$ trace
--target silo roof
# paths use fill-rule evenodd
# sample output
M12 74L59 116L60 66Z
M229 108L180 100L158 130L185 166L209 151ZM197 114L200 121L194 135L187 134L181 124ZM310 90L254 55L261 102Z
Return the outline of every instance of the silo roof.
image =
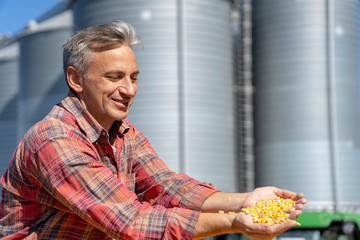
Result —
M21 38L30 34L46 31L64 28L71 28L73 25L73 14L70 8L68 3L62 2L51 9L38 18L34 20L30 20L26 28L18 34L17 39Z
M33 34L33 33L51 30L63 28L69 28L73 26L73 19L72 10L69 9L47 19L42 22L38 22L34 20L29 21L28 26L24 31L20 33L18 37L23 37L29 34Z
M19 53L19 47L17 42L15 42L3 48L0 48L0 60L11 59L17 57Z

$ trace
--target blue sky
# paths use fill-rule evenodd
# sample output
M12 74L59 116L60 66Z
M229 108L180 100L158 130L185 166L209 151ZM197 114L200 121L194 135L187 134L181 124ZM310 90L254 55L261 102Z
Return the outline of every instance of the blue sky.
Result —
M10 33L13 35L20 30L26 26L28 22L32 19L36 19L37 18L49 10L56 5L62 1L58 0L0 0L0 34Z

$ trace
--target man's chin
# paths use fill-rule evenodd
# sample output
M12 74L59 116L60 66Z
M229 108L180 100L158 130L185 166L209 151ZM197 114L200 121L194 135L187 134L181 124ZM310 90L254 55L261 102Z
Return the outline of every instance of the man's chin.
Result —
M117 121L121 121L125 119L125 117L126 119L128 115L127 111L126 113L119 115L116 119Z

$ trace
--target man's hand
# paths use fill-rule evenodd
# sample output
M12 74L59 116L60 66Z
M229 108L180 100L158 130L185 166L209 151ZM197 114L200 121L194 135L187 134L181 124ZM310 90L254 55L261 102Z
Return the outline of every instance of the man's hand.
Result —
M295 226L296 222L296 218L301 214L301 210L293 210L289 217L290 221L277 225L270 226L270 225L263 223L254 223L251 215L243 213L243 212L236 214L232 226L233 232L239 232L250 238L269 240Z
M203 204L199 220L197 224L196 231L194 238L197 239L227 233L241 233L250 238L269 240L295 226L297 217L301 214L301 210L307 201L307 200L303 198L303 193L297 194L291 191L279 189L275 187L261 187L263 188L258 188L248 193L228 193L218 192L209 197ZM254 223L252 216L240 211L243 208L256 206L255 205L259 202L266 200L271 200L279 198L290 198L296 202L293 208L288 211L290 221L277 225L270 226L269 224L261 223ZM225 212L234 212L237 214L219 214L219 209Z
M270 225L263 223L254 223L251 215L243 213L239 213L235 218L232 227L240 231L246 236L250 238L263 239L271 239L295 226L297 217L301 214L301 209L303 209L304 204L306 204L307 200L303 198L303 193L297 194L288 190L284 190L273 187L261 187L263 188L258 188L249 193L242 203L242 208L250 207L255 206L257 202L279 198L290 198L294 200L295 204L293 208L289 210L290 214L288 218L290 221L277 225L270 226Z

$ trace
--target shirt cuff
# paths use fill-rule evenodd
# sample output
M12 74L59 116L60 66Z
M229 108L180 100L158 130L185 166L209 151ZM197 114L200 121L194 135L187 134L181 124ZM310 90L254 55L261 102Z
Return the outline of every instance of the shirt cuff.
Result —
M187 209L178 208L174 208L170 210L171 212L166 226L165 231L163 238L164 239L171 240L178 239L185 240L189 239L189 240L193 239L196 230L196 226L199 218L200 212Z
M200 211L201 208L205 200L213 194L221 191L217 189L216 188L205 183L199 183L185 193L180 202L179 207L191 209L198 211Z

